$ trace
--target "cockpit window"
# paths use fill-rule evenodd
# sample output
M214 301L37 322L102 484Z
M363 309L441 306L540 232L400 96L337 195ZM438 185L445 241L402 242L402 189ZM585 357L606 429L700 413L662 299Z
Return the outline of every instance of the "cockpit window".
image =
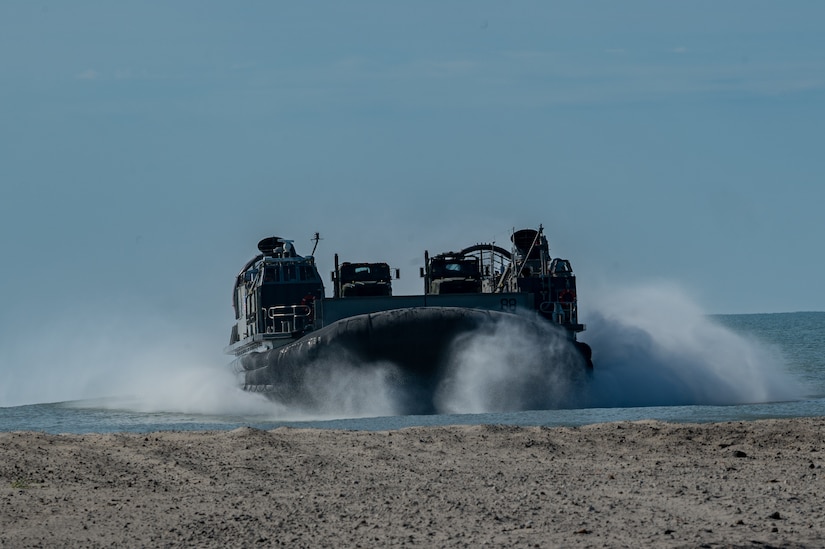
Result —
M269 266L264 269L264 283L279 282L280 280L280 266Z
M471 260L465 261L435 262L433 264L433 275L439 277L445 276L449 277L466 276L471 277L479 275L479 269L477 263Z
M362 264L358 265L348 264L344 264L340 267L341 279L347 281L390 281L390 276L389 265L382 263L377 263L373 264Z

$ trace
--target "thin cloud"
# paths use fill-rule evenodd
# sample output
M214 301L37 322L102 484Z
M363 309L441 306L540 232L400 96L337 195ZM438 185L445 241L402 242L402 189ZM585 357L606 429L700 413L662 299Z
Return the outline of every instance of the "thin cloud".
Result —
M257 68L258 64L253 61L245 61L239 62L232 64L230 69L239 71L242 70L251 70Z
M434 67L443 70L453 72L458 72L462 73L473 70L481 66L479 62L468 60L454 60L452 61L436 62L431 65Z
M81 80L95 80L101 77L99 73L93 69L87 69L75 75L75 78Z
M388 63L386 59L360 56L343 57L331 64L296 68L255 68L249 73L256 76L253 88L245 90L252 97L278 98L278 105L301 105L374 103L468 107L488 107L505 104L529 108L557 104L586 104L660 100L664 98L716 93L767 96L801 93L825 89L822 61L758 63L709 62L705 59L685 64L676 63L669 50L660 50L655 58L620 48L579 53L567 54L551 51L508 51L482 57L454 56L415 59L399 63ZM682 61L690 61L693 56L687 55Z
M114 73L114 78L117 80L167 80L177 77L173 75L153 72L145 69L137 70L126 68L128 69L117 69Z

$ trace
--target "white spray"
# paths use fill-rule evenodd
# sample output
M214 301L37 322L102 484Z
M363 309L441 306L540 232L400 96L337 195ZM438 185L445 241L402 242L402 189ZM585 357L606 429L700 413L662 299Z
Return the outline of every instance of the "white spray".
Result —
M757 403L801 398L799 383L788 374L779 351L729 330L710 319L679 289L664 284L589 296L587 302L598 304L598 309L587 314L588 329L581 338L593 347L594 372L582 378L582 366L566 339L550 327L530 334L505 321L459 339L455 344L449 366L434 394L438 413L473 413L548 408ZM301 407L241 391L213 337L190 333L150 313L118 319L89 314L84 319L75 315L48 325L31 339L17 338L15 345L3 347L0 392L0 406L109 397L107 406L150 412L166 412L295 420L399 414L404 391L394 384L398 371L390 364L362 365L344 357L316 366L309 372L305 389L311 397Z
M584 361L561 330L548 324L526 332L522 322L501 321L462 337L455 344L446 374L436 393L435 403L438 411L444 413L475 413L568 407L575 407L581 403L581 392L587 380Z
M341 418L391 416L399 413L397 404L399 400L394 381L397 376L397 367L388 363L359 364L352 357L340 356L332 360L319 360L309 366L298 392L298 399L293 394L282 400L276 396L269 399L281 406L284 411L278 415L278 419L295 421L319 420Z
M734 332L711 319L696 306L680 288L665 283L609 292L589 298L599 307L588 319L587 341L592 346L595 369L589 392L589 406L596 407L671 405L721 405L765 402L798 399L802 393L798 381L791 377L779 350Z

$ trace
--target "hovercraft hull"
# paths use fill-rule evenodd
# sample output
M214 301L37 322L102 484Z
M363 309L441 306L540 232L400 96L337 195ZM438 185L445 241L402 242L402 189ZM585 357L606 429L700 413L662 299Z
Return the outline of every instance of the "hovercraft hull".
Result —
M453 349L461 337L490 334L501 323L506 323L521 334L535 334L536 341L547 337L548 325L541 319L493 311L453 307L424 307L381 311L347 318L310 333L294 342L279 348L243 355L234 361L234 370L242 377L244 390L263 393L282 403L307 404L319 374L327 376L341 364L365 370L383 364L392 370L391 382L403 414L428 414L436 411L434 399L438 388L449 375ZM568 365L574 362L576 370L585 371L590 356L582 352L581 344L566 340L560 356L548 357L547 368L554 368L553 360ZM564 334L556 333L555 337L564 338Z

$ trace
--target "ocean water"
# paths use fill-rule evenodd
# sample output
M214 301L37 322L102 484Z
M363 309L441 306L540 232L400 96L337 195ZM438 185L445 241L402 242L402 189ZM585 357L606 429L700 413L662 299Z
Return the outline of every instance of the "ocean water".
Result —
M131 379L122 384L95 384L98 395L61 402L34 402L27 404L0 407L0 431L27 430L60 433L148 432L162 430L227 430L242 426L271 429L283 426L361 430L383 430L417 426L469 424L503 424L529 426L576 426L613 421L652 419L676 422L709 422L819 416L825 415L825 312L731 315L706 315L677 293L651 290L621 298L588 316L588 330L581 339L593 346L595 367L592 375L571 385L561 385L562 395L545 409L523 409L516 390L502 396L501 387L519 387L524 379L535 379L536 372L524 370L540 342L527 342L506 331L466 345L459 360L463 378L461 393L447 397L441 414L425 416L393 415L391 398L383 389L381 371L364 374L356 367L342 367L340 375L320 393L323 407L297 410L239 390L224 368L174 367L186 361L177 357L152 370L157 358L143 370L146 384ZM633 307L638 302L657 303L655 307ZM133 392L123 393L124 383Z

